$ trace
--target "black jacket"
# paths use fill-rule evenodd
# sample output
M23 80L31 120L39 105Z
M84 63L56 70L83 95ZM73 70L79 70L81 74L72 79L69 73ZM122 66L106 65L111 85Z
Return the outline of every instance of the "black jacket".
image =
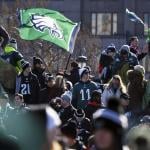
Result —
M40 87L42 89L46 87L45 82L45 76L43 74L45 70L44 69L36 70L38 69L33 69L32 72L33 73L36 75L39 81Z
M75 123L77 127L77 129L81 130L85 130L91 132L92 128L92 126L90 120L88 118L84 118L81 122L77 121L75 117L72 118L67 121Z
M19 93L23 95L25 103L28 104L38 104L39 100L38 101L39 96L40 88L39 82L36 75L35 76L32 72L26 77L22 74L21 73L18 77L17 75L16 82L16 93Z
M65 75L66 78L71 82L72 82L73 86L75 84L80 80L79 71L80 68L75 68L70 71L70 75L66 74Z
M98 104L94 102L89 102L85 109L85 114L87 118L92 119L93 115L97 110L101 108L102 107Z
M68 123L67 122L68 120L73 117L75 110L71 105L69 106L68 107L61 110L60 114L60 118L62 122L62 124Z

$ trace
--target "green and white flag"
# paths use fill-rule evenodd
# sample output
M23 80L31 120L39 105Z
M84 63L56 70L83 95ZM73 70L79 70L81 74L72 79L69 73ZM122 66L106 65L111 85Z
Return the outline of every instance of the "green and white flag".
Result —
M52 42L53 43L57 45L71 53L73 52L75 42L77 34L78 33L80 28L80 24L76 23L73 22L61 14L59 12L42 8L31 8L33 9L20 10L20 16L21 26L19 30L21 38L27 40L32 40L41 39Z

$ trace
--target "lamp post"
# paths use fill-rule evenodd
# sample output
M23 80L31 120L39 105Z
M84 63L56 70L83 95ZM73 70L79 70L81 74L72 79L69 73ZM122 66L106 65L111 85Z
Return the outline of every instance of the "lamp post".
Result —
M86 56L77 56L79 57L75 60L78 62L80 68L81 68L85 67L88 60Z

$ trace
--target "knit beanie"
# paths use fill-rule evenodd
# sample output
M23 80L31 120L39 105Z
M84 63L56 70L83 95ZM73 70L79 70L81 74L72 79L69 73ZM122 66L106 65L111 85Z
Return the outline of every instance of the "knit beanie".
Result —
M23 71L30 66L30 63L24 60L21 61L21 66L23 70Z
M81 79L84 73L89 73L88 69L86 68L83 68L79 69L79 75Z

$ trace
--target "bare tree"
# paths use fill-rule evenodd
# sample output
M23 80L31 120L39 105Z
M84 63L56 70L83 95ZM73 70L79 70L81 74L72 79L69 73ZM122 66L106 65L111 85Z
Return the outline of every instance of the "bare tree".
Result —
M2 7L1 14L0 16L2 16L0 22L3 26L7 29L11 36L17 39L18 46L18 50L24 55L25 59L26 59L31 62L32 60L32 56L36 55L37 56L44 60L46 67L47 65L47 69L51 72L63 71L65 67L67 58L68 58L69 54L60 48L49 42L43 41L44 40L32 41L27 41L20 39L18 30L19 26L18 13L19 8L23 9L27 8L40 7L47 8L49 5L50 1L48 0L35 0L37 1L28 0L24 1L16 0L15 2L11 2L11 6L7 4L9 3L5 1L1 1ZM88 58L88 65L90 65L93 71L93 73L96 73L97 69L97 58L100 47L100 41L93 37L90 37L90 33L87 29L83 31L81 31L78 35L74 51L72 58L75 59L80 55L86 55Z

